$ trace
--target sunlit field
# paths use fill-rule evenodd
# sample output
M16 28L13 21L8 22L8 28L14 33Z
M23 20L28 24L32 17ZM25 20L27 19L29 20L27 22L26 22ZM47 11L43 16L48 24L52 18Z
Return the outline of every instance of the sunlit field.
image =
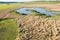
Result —
M60 39L60 33L59 35L60 31L59 32L60 28L59 30L60 26L59 28L60 24L60 20L59 22L60 18L60 14L55 13L57 14L53 16L52 16L40 13L35 10L27 10L25 11L32 12L32 14L25 14L20 12L20 13L15 10L17 10L25 8L45 8L44 10L46 9L48 10L45 10L49 12L54 12L52 11L56 12L60 12L60 2L59 1L55 2L40 2L36 1L34 2L24 2L12 3L8 4L10 3L5 4L4 2L4 4L0 4L0 40L52 40L59 39L60 40L59 37ZM21 11L24 12L24 11L25 10ZM42 10L44 9L40 9ZM42 11L44 12L46 12L44 11ZM57 38L56 36L57 34Z
M14 19L0 19L0 40L15 40L17 35L17 29L16 20Z
M14 3L8 4L0 4L0 11L5 10L17 9L19 8L26 7L42 7L40 5L44 6L43 5L49 5L47 4L52 5L58 4L59 6L60 2L26 2L28 3L22 2L24 3L16 3L12 4ZM34 5L31 5L32 4ZM44 8L45 8L46 7L44 7Z

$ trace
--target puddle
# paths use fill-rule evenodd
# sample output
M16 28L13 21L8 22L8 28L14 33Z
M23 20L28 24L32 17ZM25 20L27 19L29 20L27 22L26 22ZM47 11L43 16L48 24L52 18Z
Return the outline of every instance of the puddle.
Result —
M41 8L23 8L16 10L16 11L22 14L28 14L37 13L46 14L52 16L57 15L55 14L60 14L60 12L50 11L47 10L49 9Z

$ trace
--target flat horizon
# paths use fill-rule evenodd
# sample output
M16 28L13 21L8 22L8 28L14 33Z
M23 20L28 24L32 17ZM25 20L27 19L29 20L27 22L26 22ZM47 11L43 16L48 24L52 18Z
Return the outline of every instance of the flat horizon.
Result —
M21 0L0 0L0 2L26 2L35 1L37 0L23 0L25 1Z

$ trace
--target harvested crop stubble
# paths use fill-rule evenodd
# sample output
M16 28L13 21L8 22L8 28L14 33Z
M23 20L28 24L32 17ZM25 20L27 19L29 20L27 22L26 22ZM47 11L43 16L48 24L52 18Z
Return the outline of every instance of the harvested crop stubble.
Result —
M19 31L18 38L20 40L60 40L60 19L57 19L47 18L39 16L24 16L26 17L21 17L17 23L18 25L19 23L19 28L18 33Z

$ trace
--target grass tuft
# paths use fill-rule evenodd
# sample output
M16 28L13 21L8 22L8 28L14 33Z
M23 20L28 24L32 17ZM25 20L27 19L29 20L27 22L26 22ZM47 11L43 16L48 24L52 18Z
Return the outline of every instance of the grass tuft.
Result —
M7 19L5 20L1 20L0 23L0 40L15 40L17 35L17 29L16 20L14 19Z

